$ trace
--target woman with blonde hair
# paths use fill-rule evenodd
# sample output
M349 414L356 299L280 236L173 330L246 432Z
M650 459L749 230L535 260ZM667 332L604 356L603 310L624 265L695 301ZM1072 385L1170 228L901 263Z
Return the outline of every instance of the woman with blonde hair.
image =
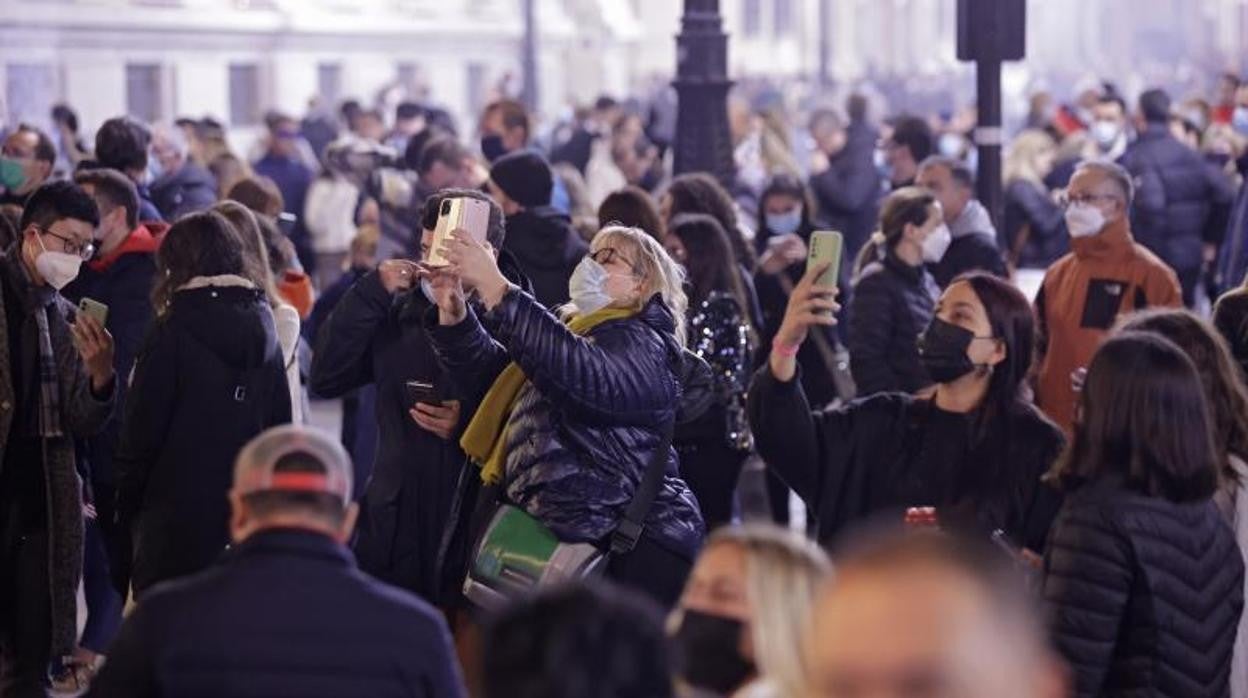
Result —
M231 200L217 202L211 209L221 214L235 226L242 240L248 278L263 292L272 311L285 364L291 403L293 423L299 424L304 422L304 400L300 371L297 358L301 324L299 312L284 300L277 288L260 222L252 211L242 204Z
M1057 145L1045 131L1025 130L1017 136L1007 149L1003 169L1006 205L1002 231L1011 267L1046 268L1063 255L1069 249L1069 237L1065 230L1064 211L1050 194L1044 178L1052 171L1057 153Z
M481 402L459 442L479 470L483 485L500 484L501 500L540 522L562 543L589 543L606 549L653 458L661 458L665 474L644 519L644 531L630 552L611 555L605 575L671 606L679 595L705 530L695 500L681 476L669 438L682 395L686 304L681 270L654 238L637 228L609 227L599 232L569 280L570 303L562 309L562 321L502 275L488 246L457 230L445 247L448 267L422 270L439 310L437 324L426 327L438 357L461 389ZM480 311L466 304L463 287L473 288Z
M678 679L693 692L755 698L804 695L803 680L806 675L802 645L809 623L817 590L831 569L825 552L806 537L769 524L718 529L709 539L693 569L679 606L670 619L669 630L678 648Z

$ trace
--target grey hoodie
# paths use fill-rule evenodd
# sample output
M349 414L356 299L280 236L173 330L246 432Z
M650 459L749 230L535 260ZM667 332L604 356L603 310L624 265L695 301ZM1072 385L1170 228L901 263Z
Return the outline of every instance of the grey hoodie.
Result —
M951 234L954 239L976 234L984 235L996 240L997 234L988 212L984 206L975 199L971 199L956 219L948 224Z

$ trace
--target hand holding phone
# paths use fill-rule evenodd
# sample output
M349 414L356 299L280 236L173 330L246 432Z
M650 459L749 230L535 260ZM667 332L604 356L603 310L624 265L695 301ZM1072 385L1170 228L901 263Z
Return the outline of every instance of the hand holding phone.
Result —
M832 288L836 288L838 284L844 243L843 235L838 231L815 231L811 236L808 250L807 265L807 271L817 268L821 265L827 264L826 268L815 281L815 285Z
M94 319L101 327L105 327L109 309L108 306L85 296L79 301L78 308L79 312Z
M405 389L408 400L409 406L413 407L418 403L422 403L436 405L441 405L443 401L439 398L438 393L433 384L420 381L413 380L405 382Z
M432 267L440 267L450 264L444 254L444 247L455 230L464 230L478 242L486 243L490 210L490 204L479 199L462 197L444 199L439 208L439 213L426 264Z

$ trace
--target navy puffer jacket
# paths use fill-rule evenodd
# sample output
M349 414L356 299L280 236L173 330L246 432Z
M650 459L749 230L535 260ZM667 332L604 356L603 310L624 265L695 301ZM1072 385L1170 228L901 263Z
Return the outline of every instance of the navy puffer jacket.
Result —
M483 395L509 361L516 361L528 378L506 425L507 451L504 484L507 498L547 525L560 539L569 542L605 542L624 513L661 438L661 425L674 418L681 395L682 350L674 335L674 318L657 295L634 317L602 323L580 338L524 291L513 291L479 321L470 308L466 319L453 327L438 326L431 312L427 329L439 357L464 394ZM704 525L693 495L680 476L675 451L669 449L666 477L647 518L645 535L671 551L692 558L704 535Z
M1176 503L1131 492L1118 481L1107 479L1087 485L1068 497L1051 533L1045 563L1044 597L1050 613L1055 642L1074 672L1076 696L1141 696L1160 697L1227 696L1232 652L1243 602L1243 565L1234 536L1211 501Z

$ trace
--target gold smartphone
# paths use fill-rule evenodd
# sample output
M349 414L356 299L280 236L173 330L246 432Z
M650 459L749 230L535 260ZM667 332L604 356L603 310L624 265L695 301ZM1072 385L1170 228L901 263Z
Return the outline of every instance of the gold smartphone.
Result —
M457 229L463 229L479 242L486 243L490 209L490 203L474 198L459 197L444 199L440 205L439 214L428 258L424 260L427 265L435 267L445 266L449 263L442 254L442 248L450 238L452 232Z
M829 266L819 277L816 281L816 285L832 287L836 287L839 280L844 241L842 233L838 231L814 231L810 237L808 249L807 270L815 268L826 262L830 262Z

